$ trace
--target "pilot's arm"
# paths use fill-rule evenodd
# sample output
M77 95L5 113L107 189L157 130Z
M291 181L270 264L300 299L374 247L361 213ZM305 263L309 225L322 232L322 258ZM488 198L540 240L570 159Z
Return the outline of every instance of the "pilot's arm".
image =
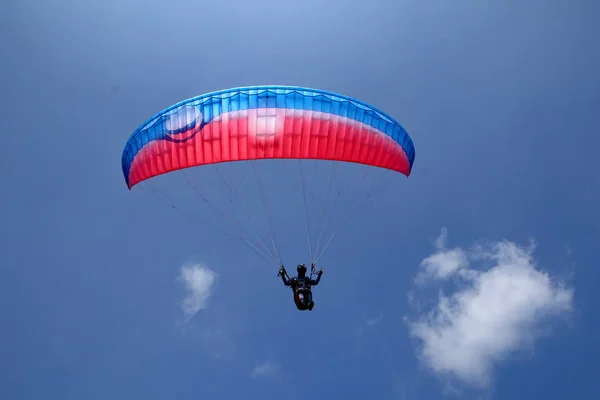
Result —
M311 279L311 285L314 286L318 285L321 279L322 273L323 273L322 269L317 272L317 279L315 280Z
M279 275L281 278L285 286L290 286L291 284L291 279L286 279L287 274L286 273L284 268L281 268L280 271Z

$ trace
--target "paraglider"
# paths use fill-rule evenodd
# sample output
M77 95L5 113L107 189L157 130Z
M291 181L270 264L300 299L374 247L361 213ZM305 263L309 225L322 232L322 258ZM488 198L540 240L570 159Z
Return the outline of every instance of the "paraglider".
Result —
M314 304L310 287L319 283L321 271L314 283L304 275L288 280L275 232L276 222L283 221L290 213L281 218L272 218L270 214L277 211L266 195L268 187L257 170L262 167L268 172L281 172L290 181L289 165L262 164L257 166L251 161L280 160L282 164L293 158L298 161L303 205L312 269L333 238L333 225L356 213L357 209L377 191L366 183L370 174L380 186L386 177L378 171L388 171L395 181L397 175L410 176L415 156L414 144L402 126L387 114L363 102L340 94L309 88L285 86L254 86L229 89L206 94L178 103L155 115L137 129L128 140L122 153L122 169L126 184L129 189L152 178L179 172L197 200L197 204L207 205L214 213L235 229L235 235L260 256L276 265L284 282L293 287L297 308L310 310ZM250 222L250 228L244 228L241 223L257 216L260 210L240 198L248 189L243 188L241 176L251 170L262 205L269 238L259 233L251 234L261 223ZM212 199L199 187L208 182L205 177L195 184L187 172L193 167L214 168L226 193L223 199ZM155 196L184 214L188 211L182 205L184 197L168 190L155 190ZM333 189L334 183L341 180L350 167L337 168L338 164L363 166L365 177L361 179L357 175L347 174L350 189ZM310 206L317 203L316 195L324 195L323 204L315 222L311 223L309 212ZM347 207L333 204L335 199L348 193L359 199L358 206L351 201ZM245 166L227 177L219 167L241 163ZM326 185L311 193L307 186L316 182L318 177L326 177ZM308 180L305 166L308 160L314 160L314 177ZM227 208L229 204L240 206L239 215ZM311 231L316 227L320 230L317 236ZM270 182L272 188L284 187Z
M298 310L307 310L312 311L314 304L311 287L319 285L323 271L322 269L315 273L315 266L311 264L311 273L309 277L306 276L307 269L304 264L299 264L297 268L297 277L290 278L284 266L280 268L278 276L280 276L285 286L291 287L294 295L294 302ZM317 274L317 280L313 279L313 275Z

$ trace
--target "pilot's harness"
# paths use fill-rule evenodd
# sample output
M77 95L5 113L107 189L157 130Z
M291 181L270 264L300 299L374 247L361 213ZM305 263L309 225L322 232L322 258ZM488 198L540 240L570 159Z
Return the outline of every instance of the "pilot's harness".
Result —
M281 266L280 270L277 276L279 277L283 276L287 281L290 281L291 279L287 273L287 272L284 266ZM309 277L309 281L312 281L313 276L316 274L315 271L315 265L313 262L311 265L311 271ZM311 291L310 284L308 287L304 285L300 291L304 291L311 292Z

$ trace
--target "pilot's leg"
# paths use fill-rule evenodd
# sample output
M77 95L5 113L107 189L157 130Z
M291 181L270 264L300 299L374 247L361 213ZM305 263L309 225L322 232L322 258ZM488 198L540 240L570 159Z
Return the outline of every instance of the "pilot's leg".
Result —
M306 303L308 304L307 308L310 312L313 309L314 305L314 303L312 299L312 293L310 292L308 292L306 296Z
M294 301L296 306L298 310L303 310L305 309L302 297L302 294L298 293L295 293L294 296Z
M307 309L306 295L302 292L298 292L294 297L297 309L302 311Z

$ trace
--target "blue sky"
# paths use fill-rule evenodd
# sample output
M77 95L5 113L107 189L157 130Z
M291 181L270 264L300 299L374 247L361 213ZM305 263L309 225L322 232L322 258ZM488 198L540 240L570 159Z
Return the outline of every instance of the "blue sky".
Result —
M597 46L599 5L591 1L286 1L22 1L8 1L0 16L2 145L0 156L2 184L0 274L0 397L4 399L206 398L317 399L557 398L592 398L600 359L596 250L599 239L600 162L597 157L600 96L600 53ZM132 130L156 112L186 98L218 89L255 84L301 85L339 92L368 102L396 117L412 136L417 151L414 172L409 179L399 178L343 229L318 263L325 269L321 286L315 289L316 308L310 313L298 313L274 269L236 240L216 233L213 228L156 203L145 191L127 191L119 165L122 149ZM285 262L290 266L308 257L302 217L293 223L280 216L276 221ZM282 213L299 198L298 186L289 185L275 195L274 213Z

